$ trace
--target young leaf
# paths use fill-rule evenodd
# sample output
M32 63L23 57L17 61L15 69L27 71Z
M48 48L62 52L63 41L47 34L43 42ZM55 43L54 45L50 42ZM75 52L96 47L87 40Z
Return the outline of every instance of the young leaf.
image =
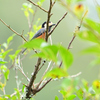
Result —
M23 6L25 9L29 6L28 5L27 3L23 3L22 7Z
M29 12L33 14L34 12L34 10L30 8L27 10L31 11Z
M5 79L8 80L9 78L9 71L8 68L4 74Z
M59 47L59 51L64 65L65 70L66 69L72 64L73 60L73 56L72 55L67 49L60 45Z
M40 51L41 49L41 52L37 54L33 55L36 56L50 60L55 61L53 62L57 63L57 57L58 47L55 45L51 45L43 46L43 42L41 45Z
M28 10L25 10L24 13L27 18L29 15L29 14Z
M91 28L92 28L100 34L100 23L99 23L87 18L86 21Z
M0 66L2 64L8 63L1 58L0 58ZM2 56L1 56L2 57Z
M59 100L60 99L56 96L55 95L55 100Z
M7 44L8 46L11 41L11 39L12 41L14 36L15 36L15 34L11 36L7 39Z
M56 78L67 77L68 75L66 71L62 69L57 67L58 68L55 68L45 74L47 75L43 76L47 78L48 77L55 79Z
M76 95L74 94L71 95L66 98L66 100L74 100L75 97L76 99Z
M9 71L5 65L2 65L1 67L1 71L2 71L6 80L8 80L9 76Z
M42 39L34 39L30 41L25 43L25 44L20 47L32 48L30 49L34 48L35 49L40 49L40 48L42 44L43 43L47 45L49 44L47 43Z
M7 43L3 43L2 46L6 47L4 48L7 49L8 47Z
M20 100L20 94L19 90L15 88L14 90L16 91L16 95L18 100Z
M13 50L11 49L8 50L2 53L2 58L5 58L7 54L11 51Z
M92 31L87 30L79 32L78 36L83 39L86 40L97 43L100 43L100 40L93 34L95 33L90 32Z
M92 54L96 54L100 55L100 45L94 45L96 46L92 46L82 51L83 54L91 53Z

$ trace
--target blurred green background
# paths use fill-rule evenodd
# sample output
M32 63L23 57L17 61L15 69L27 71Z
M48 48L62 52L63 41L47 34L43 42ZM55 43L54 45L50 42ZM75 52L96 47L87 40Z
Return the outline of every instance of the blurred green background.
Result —
M81 56L80 51L91 45L94 45L90 42L84 41L77 37L76 37L72 45L72 49L70 49L70 50L74 56L74 60L73 65L69 68L68 73L69 71L69 75L72 75L82 72L81 76L80 74L80 79L83 78L90 82L91 83L94 79L98 79L99 71L99 66L91 67L90 63L94 58L94 56L88 55L82 55ZM21 10L22 6L22 4L26 2L29 3L27 0L0 0L0 18L2 19L15 30L19 33L21 33L23 29L25 34L29 31L27 19L26 18L23 11ZM79 25L79 20L78 20L68 12L68 14L55 30L52 35L52 40L54 44L62 43L62 45L64 45L67 49L67 47L73 36L73 32L74 32L76 26ZM41 91L33 97L37 100L46 100L46 99L50 100L54 100L56 94L59 98L59 100L62 100L62 95L57 91L60 90L60 85L61 81L52 81ZM27 72L29 77L30 77L36 63L37 58L31 58L30 56L35 53L32 50L26 57L23 61L23 67L26 74ZM51 20L53 23L57 23L57 22L63 15L66 11L66 9L62 7L59 3L56 3L52 11L53 15L52 14ZM10 72L10 78L7 83L6 89L6 93L8 94L12 94L14 90L15 87L16 89L15 73L16 75L14 68L12 68ZM15 34L4 25L0 22L0 44L4 43L10 35ZM90 18L98 20L97 18L97 14L95 10L95 5L93 0L86 0L83 2L82 3L89 8L89 11L87 16ZM13 54L14 53L16 49L18 49L21 44L22 44L22 40L19 36L15 36L13 41L9 48L13 48L13 51L9 53ZM47 14L42 11L39 9L38 8L34 21L33 25L39 17L41 19L39 23L40 26L44 21L48 20L47 19ZM19 80L26 84L28 83L22 74L18 71ZM41 79L41 75L42 75L44 70L47 65L47 63L38 75L36 82L37 82ZM48 9L49 5L49 0L47 0L42 4L43 8ZM12 65L10 64L6 65L9 67ZM20 85L20 89L22 86L23 85ZM100 1L98 0L98 3L100 3ZM33 9L35 8L33 5ZM81 30L83 29L85 28L81 28Z

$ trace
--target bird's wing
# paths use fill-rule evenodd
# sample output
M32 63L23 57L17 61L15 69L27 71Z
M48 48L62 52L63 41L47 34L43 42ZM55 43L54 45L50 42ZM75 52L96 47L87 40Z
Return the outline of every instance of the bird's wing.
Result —
M38 37L43 34L46 30L45 28L41 28L38 32L37 30L37 33L33 36L31 40Z

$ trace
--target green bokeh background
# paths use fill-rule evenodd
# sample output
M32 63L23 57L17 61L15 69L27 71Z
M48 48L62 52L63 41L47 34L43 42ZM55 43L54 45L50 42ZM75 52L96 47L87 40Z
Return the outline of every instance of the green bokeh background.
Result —
M95 59L94 58L94 56L88 55L81 56L80 51L87 47L88 47L94 44L87 41L84 41L76 37L72 45L72 49L70 50L72 53L74 57L74 61L72 66L70 67L68 71L71 76L80 72L82 72L83 73L79 76L81 80L83 78L85 79L91 83L94 79L98 79L99 71L99 66L91 67L90 64L91 60ZM23 29L25 35L29 30L27 20L25 16L24 17L24 12L21 10L22 6L22 4L26 2L28 3L27 0L0 0L0 18L2 19L15 30L19 33L21 33ZM65 18L59 25L55 30L52 35L52 40L54 44L62 43L66 48L72 38L74 30L77 25L79 25L79 21L69 14L71 13L69 11L68 14ZM61 81L52 81L41 91L35 96L33 97L37 100L54 100L56 94L59 98L59 100L62 100L62 95L57 91L60 90L60 85ZM28 71L28 76L31 77L31 74L34 68L37 58L30 58L31 55L35 53L32 50L28 55L23 61L23 67L26 74ZM57 2L52 10L53 16L51 17L51 21L54 23L56 23L63 15L66 11L67 10L58 3ZM14 68L10 70L10 77L7 83L6 89L6 93L8 94L12 94L14 90L15 87L16 89L15 73L16 75ZM15 34L4 25L0 22L0 44L4 43L10 35ZM95 8L95 6L93 0L87 0L82 3L89 8L88 17L98 20L97 18L97 14ZM9 48L13 48L13 51L10 53L13 54L18 47L22 44L22 40L19 36L15 36L13 41ZM38 10L35 17L34 23L38 18L42 18L41 19L39 23L40 25L45 21L47 20L47 14L39 9ZM22 81L22 83L28 84L24 76L18 71L18 73L17 73L19 77L18 79ZM46 64L42 70L40 71L36 80L37 83L40 79L47 64ZM43 8L48 9L49 4L49 0L46 0L43 5ZM8 67L12 66L10 65L12 64L7 64ZM22 86L23 85L20 85L20 89ZM5 59L8 60L8 59L9 58ZM97 1L100 2L99 0ZM34 5L33 8L34 10Z

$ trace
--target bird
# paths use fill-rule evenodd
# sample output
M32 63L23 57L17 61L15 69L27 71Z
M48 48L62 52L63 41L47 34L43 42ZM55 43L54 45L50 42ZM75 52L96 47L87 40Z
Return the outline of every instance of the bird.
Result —
M46 32L46 28L47 24L46 26L47 22L46 21L42 24L41 29L38 30L32 38L31 40L38 38L44 39L45 41ZM49 20L48 27L49 25L48 30L49 33L50 31L52 27L52 26L56 25L50 21ZM27 49L26 47L22 52L22 55Z

